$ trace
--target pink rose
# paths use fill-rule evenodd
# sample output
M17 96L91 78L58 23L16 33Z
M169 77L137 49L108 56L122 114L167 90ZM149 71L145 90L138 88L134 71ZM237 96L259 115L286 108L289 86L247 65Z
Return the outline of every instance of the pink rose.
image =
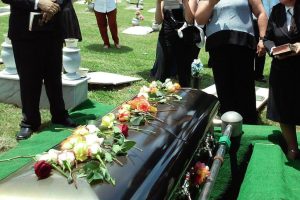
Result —
M35 173L39 179L43 179L49 177L52 169L52 166L44 160L41 160L37 162L34 165L34 169Z

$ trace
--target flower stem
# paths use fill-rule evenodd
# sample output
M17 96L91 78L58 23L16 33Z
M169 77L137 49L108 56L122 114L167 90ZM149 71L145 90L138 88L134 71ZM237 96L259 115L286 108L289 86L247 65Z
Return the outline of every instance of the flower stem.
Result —
M6 159L0 160L0 162L4 162L13 160L23 158L33 158L36 156L34 155L30 155L28 156L18 156Z
M115 158L113 158L114 161L121 166L123 166L123 163L117 159Z
M150 130L142 129L134 127L128 127L131 129L143 132L143 131L148 132L154 134L156 134L156 132Z
M114 161L121 166L123 166L123 163L116 158L113 158ZM104 152L111 154L109 152L104 149L101 149L104 151L106 151Z
M68 176L61 168L54 164L51 164L52 167L59 172L64 176L67 178L68 178Z
M146 116L149 116L157 120L158 121L159 121L163 123L166 123L164 121L156 117L155 116L148 113L147 112Z

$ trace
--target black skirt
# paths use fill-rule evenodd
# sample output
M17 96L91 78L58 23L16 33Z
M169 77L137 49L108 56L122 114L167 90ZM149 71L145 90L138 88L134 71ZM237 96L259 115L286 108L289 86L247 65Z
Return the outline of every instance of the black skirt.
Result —
M300 56L296 56L281 60L273 59L271 67L270 78L269 82L270 86L269 91L269 96L267 114L267 118L277 122L295 125L300 125L300 84L299 80L300 76Z

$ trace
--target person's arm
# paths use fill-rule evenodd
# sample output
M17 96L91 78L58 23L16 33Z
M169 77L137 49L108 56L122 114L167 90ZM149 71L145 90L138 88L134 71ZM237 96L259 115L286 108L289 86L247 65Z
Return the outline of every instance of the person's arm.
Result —
M197 0L182 0L183 5L184 9L184 14L185 20L188 24L192 24L192 25L194 24L195 14L197 7Z
M252 10L253 13L257 19L258 26L259 32L259 41L257 45L257 52L258 56L263 56L265 53L265 48L263 42L263 38L265 37L267 25L268 21L267 16L262 3L261 0L249 0Z
M210 18L211 18L213 12L214 6L220 1L218 0L200 0L198 4L198 6L197 10L195 14L195 17L197 24L202 25L204 25L208 23Z
M157 24L161 24L163 20L163 1L161 0L156 0L156 8L155 17L155 21Z
M273 28L274 17L277 17L275 16L274 15L273 9L270 15L270 19L269 17L266 33L266 34L264 38L264 41L263 42L266 49L269 55L272 55L272 48L276 47L275 43L274 42L274 26Z

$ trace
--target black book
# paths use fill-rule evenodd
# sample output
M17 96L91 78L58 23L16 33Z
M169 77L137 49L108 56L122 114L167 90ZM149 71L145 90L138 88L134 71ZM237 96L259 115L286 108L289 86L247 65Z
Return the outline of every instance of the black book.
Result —
M43 15L43 14L39 12L30 12L29 23L29 31L50 31L54 29L53 19L52 21L52 19L46 23L42 21Z

